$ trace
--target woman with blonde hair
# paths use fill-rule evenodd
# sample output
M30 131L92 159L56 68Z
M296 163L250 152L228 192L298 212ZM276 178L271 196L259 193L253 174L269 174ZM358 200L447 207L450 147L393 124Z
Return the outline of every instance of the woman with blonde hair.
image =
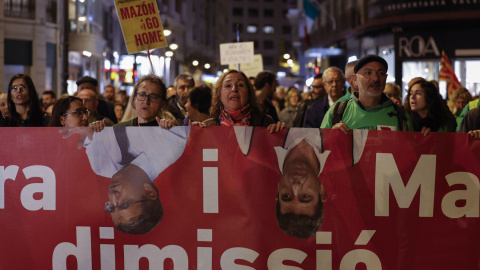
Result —
M166 86L161 78L155 75L147 75L139 79L139 80L135 85L133 94L130 103L135 111L137 116L127 121L116 124L115 126L159 126L160 120L165 119L162 121L168 121L170 126L176 124L174 117L166 110L167 100Z
M280 112L279 117L280 121L286 123L287 127L291 127L293 126L293 122L296 116L297 112L297 106L299 102L300 98L298 91L294 87L293 89L288 91L285 103L285 108Z
M384 92L396 105L401 106L402 104L402 99L401 90L400 86L391 83L387 83L385 86Z
M467 89L463 87L454 92L454 93L448 102L448 104L449 108L454 116L458 119L461 113L464 108L469 102L473 100L473 99L471 95Z
M0 127L6 126L6 122L9 116L8 103L7 93L0 93L0 115L1 113L0 122Z

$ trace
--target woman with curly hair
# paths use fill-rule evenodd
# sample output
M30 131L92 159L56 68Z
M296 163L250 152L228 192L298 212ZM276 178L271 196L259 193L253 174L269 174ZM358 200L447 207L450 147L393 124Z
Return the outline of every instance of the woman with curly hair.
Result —
M422 79L415 82L410 86L405 104L405 110L409 113L413 128L413 130L421 132L426 136L430 131L439 132L455 132L456 128L456 122L454 117L446 105L439 93L438 90L434 84L423 79Z

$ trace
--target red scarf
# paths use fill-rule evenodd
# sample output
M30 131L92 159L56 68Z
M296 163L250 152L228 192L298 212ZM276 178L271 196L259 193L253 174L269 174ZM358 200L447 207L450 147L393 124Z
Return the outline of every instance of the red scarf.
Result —
M224 108L222 104L220 110L219 121L221 126L248 126L250 122L251 116L251 109L250 104L247 104L246 106L239 110L235 111L229 111Z

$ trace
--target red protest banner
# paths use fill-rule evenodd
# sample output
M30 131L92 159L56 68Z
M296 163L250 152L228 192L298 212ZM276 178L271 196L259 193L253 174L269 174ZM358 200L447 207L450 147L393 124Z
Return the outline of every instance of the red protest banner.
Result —
M472 141L466 134L432 133L426 137L415 132L355 131L355 136L348 136L336 130L292 129L270 134L263 128L238 129L217 127L191 128L178 127L168 131L147 127L126 129L108 128L85 141L81 149L77 149L78 133L66 138L55 128L7 128L1 145L0 188L0 269L165 269L281 269L367 269L480 269L479 184L478 142ZM278 212L301 212L309 217L312 203L323 200L323 217L320 228L299 238L284 233L277 223ZM150 231L138 234L128 234L115 229L115 225L130 222L138 211L158 197L162 205L163 217ZM132 174L149 182L152 177L157 192L142 184L140 190L126 180ZM110 204L111 214L104 212L107 200ZM299 235L296 226L287 233ZM137 202L137 193L146 195ZM280 202L280 210L276 209L276 197ZM141 169L139 175L130 168Z

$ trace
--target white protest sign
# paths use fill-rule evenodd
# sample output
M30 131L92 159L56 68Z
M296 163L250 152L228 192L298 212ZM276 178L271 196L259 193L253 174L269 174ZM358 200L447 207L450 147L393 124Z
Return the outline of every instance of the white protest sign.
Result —
M254 61L250 63L244 63L240 65L240 70L244 73L249 77L256 77L256 75L264 70L263 67L263 58L261 54L255 54L254 57ZM238 65L234 64L230 64L228 69L238 69Z
M228 43L220 44L220 51L221 65L235 64L244 63L249 63L254 62L254 42L242 42L238 43Z

